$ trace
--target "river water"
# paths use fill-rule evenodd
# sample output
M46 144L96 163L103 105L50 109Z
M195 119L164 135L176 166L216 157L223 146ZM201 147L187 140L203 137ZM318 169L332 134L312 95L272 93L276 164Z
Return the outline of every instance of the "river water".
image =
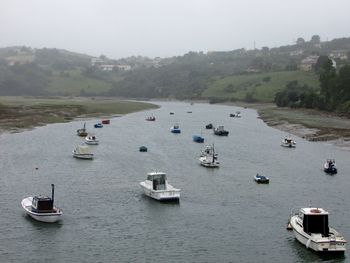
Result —
M310 142L297 138L297 147L293 149L280 147L280 140L288 134L267 126L258 118L256 111L229 106L172 102L158 102L161 108L151 111L135 113L111 119L111 124L95 130L92 125L98 120L86 121L88 130L94 132L100 140L100 145L92 146L96 157L93 161L79 160L72 157L71 152L83 139L75 135L75 131L83 125L82 121L60 124L53 124L16 134L4 134L0 136L0 202L2 214L0 218L0 262L320 262L347 262L347 256L335 259L323 258L300 245L285 227L292 209L310 206L322 207L330 212L330 223L350 241L350 206L349 197L350 181L349 152L329 144ZM57 224L46 224L35 222L23 213L20 203L23 198L37 194L51 195L50 183L56 184L55 202L64 212L63 220ZM150 171L162 171L167 173L169 182L174 186L181 189L181 199L178 204L160 203L144 196L139 185ZM199 166L198 155L207 143L215 145L221 166L217 169L209 169ZM334 176L326 175L321 169L326 158L336 158L339 173ZM218 137L204 127L209 123L224 125L230 132L229 137ZM252 178L258 172L270 176L270 185L257 185ZM202 134L206 140L203 145L192 141L193 134ZM177 122L182 130L181 134L170 134L170 127ZM238 110L242 111L242 118L230 118L229 114ZM154 122L145 121L146 117L153 114L158 119ZM149 151L141 154L138 147L145 144Z

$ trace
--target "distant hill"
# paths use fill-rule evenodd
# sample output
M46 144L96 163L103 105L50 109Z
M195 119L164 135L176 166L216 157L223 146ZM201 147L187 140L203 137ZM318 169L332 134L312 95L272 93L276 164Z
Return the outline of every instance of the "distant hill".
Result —
M276 93L284 88L288 82L296 80L301 84L305 84L317 91L319 88L318 77L314 69L316 58L322 54L331 57L338 68L350 62L350 38L344 38L321 42L316 34L308 42L299 37L296 44L272 48L264 47L260 49L250 50L240 49L224 52L190 52L182 56L167 58L130 57L117 60L110 59L103 55L97 58L87 55L56 49L36 49L28 47L14 47L0 48L0 95L44 95L117 96L137 98L213 99L222 100L272 101Z

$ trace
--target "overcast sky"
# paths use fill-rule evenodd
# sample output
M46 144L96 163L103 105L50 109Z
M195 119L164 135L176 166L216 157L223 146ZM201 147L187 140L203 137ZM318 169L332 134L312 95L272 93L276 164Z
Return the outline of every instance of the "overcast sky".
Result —
M96 56L103 54L111 58L120 58L134 55L167 57L177 55L182 55L190 51L226 51L240 48L253 49L255 40L257 49L263 46L275 47L282 45L292 44L299 36L308 41L314 33L320 35L322 41L343 37L350 37L350 0L0 0L0 47L22 45L38 48L46 47L64 49Z

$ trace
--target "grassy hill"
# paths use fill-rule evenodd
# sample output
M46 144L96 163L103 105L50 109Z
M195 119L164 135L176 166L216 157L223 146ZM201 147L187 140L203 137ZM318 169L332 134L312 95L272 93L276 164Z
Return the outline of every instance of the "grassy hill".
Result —
M263 102L272 102L274 98L275 93L284 89L287 83L296 79L301 85L305 84L318 90L319 86L318 76L314 73L298 71L284 71L282 72L277 72L259 73L239 75L232 76L216 79L210 83L208 88L202 93L202 97L207 98L215 98L231 100L247 100L251 100Z

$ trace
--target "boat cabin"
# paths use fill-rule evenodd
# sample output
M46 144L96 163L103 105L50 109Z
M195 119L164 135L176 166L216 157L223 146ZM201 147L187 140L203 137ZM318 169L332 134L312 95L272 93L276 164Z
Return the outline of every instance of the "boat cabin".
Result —
M321 208L302 208L299 215L303 222L303 231L309 234L313 233L320 234L325 237L328 237L329 235L328 216L328 212Z
M34 196L32 202L32 211L38 213L45 213L52 212L53 210L53 199L49 197L38 196Z
M152 189L155 190L166 190L167 188L167 182L166 184L167 178L165 173L150 173L149 175L148 173L147 180L148 180L152 182Z

